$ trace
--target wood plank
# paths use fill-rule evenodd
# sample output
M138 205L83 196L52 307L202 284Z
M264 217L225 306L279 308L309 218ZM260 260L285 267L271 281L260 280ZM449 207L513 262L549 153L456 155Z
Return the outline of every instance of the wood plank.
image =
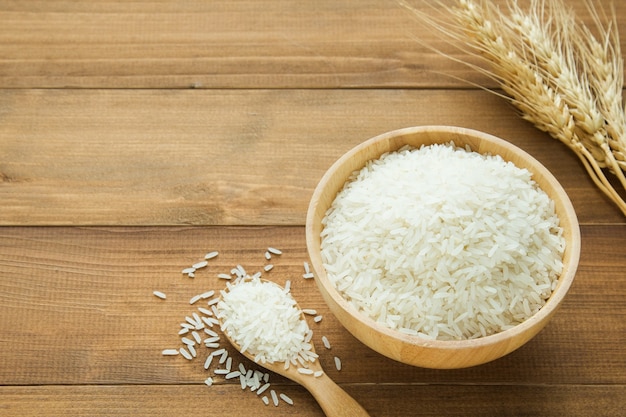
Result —
M457 87L467 85L457 79L490 84L488 80L462 65L452 65L449 60L429 51L420 42L439 48L459 59L468 60L467 56L446 45L437 33L413 20L410 14L395 2L386 0L348 1L325 0L312 2L306 0L258 1L188 1L183 4L150 0L129 2L117 0L78 2L77 1L0 1L0 88L266 88ZM572 0L567 2L585 22L590 23L583 0ZM430 10L433 2L411 1L417 8ZM619 17L626 13L624 2L614 2ZM626 21L618 19L620 33L626 33ZM609 0L598 1L608 10ZM626 50L626 40L622 40L622 50Z
M626 287L622 272L626 269L626 225L587 225L582 228L584 245L579 273L565 303L552 322L531 342L506 357L478 367L447 371L430 370L403 365L386 358L367 348L345 331L326 307L313 281L301 279L307 259L303 227L218 227L148 228L4 227L0 229L0 366L0 385L200 384L208 376L202 365L209 352L201 349L198 359L190 362L180 357L162 357L161 350L182 346L178 332L180 323L197 308L188 303L192 296L225 285L215 276L240 264L252 273L265 265L264 251L270 245L283 249L283 255L273 257L274 269L266 275L280 283L291 280L294 295L303 307L314 308L325 318L312 326L321 362L330 376L342 384L387 384L407 386L414 384L524 384L626 384L626 311L624 303ZM199 260L212 249L221 254L193 279L182 276L181 270ZM334 369L333 356L341 357L344 365L340 373ZM325 334L333 345L330 351L325 350L320 340ZM165 301L151 294L154 289L168 294ZM279 376L273 376L272 381L286 383Z
M319 407L303 389L293 386L279 387L295 401L293 407L280 402L278 407L264 406L257 396L233 386L153 386L134 385L130 386L54 386L0 387L0 395L3 399L0 409L6 415L27 417L44 415L52 417L147 416L215 415L217 409L222 417L239 417L244 415L322 417L323 413ZM550 385L546 386L508 385L499 386L487 385L408 385L404 386L363 384L346 386L346 390L363 404L371 416L404 417L411 415L430 416L454 416L499 417L507 415L523 415L553 417L586 417L593 415L608 417L622 416L626 401L626 387L622 385L610 386Z
M575 155L564 146L521 120L503 100L483 91L406 90L297 90L4 90L0 96L0 225L303 225L308 201L318 180L340 155L368 138L396 128L428 124L456 125L481 130L506 139L531 153L552 171L569 193L581 222L624 223L624 217L596 188Z

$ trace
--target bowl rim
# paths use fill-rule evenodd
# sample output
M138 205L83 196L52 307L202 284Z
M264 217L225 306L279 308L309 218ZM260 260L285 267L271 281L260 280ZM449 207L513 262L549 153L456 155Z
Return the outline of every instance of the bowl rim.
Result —
M571 201L562 186L550 171L534 157L522 149L505 140L481 131L456 126L436 125L423 125L392 130L373 137L352 148L333 163L319 181L312 195L307 212L306 221L306 238L307 248L315 275L315 280L320 290L325 291L340 308L363 325L379 333L403 343L422 347L446 350L455 350L472 347L484 347L499 344L514 337L520 337L534 328L539 323L547 321L560 305L572 283L578 266L580 255L580 227ZM329 280L322 265L319 244L321 240L319 236L315 236L313 231L315 215L319 208L318 202L334 172L363 150L394 138L400 139L400 144L403 137L426 132L444 134L447 138L439 143L448 143L461 136L477 139L480 143L487 142L501 149L506 149L521 157L533 167L533 178L537 174L544 178L559 197L559 201L555 201L561 223L566 219L569 226L568 230L564 230L569 236L563 260L564 270L559 279L556 287L543 307L529 318L511 328L489 335L473 339L449 340L429 339L415 335L405 334L378 323L365 314L359 311L340 294ZM471 150L480 152L480 148ZM379 152L379 156L388 151Z

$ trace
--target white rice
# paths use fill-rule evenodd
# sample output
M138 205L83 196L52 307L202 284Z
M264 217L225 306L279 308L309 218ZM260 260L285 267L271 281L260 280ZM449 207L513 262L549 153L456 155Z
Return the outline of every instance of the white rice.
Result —
M222 331L229 335L233 341L239 345L241 352L248 352L255 356L255 361L261 364L267 362L271 363L278 362L292 363L305 352L310 351L313 345L304 341L310 330L306 321L302 317L295 301L286 290L273 283L256 279L238 281L233 285L229 285L227 291L223 291L221 301L217 304L218 316L222 322Z
M192 264L192 268L197 269L195 270L206 267L208 265L208 261L205 260L197 263L193 265Z
M166 295L163 292L159 291L153 291L153 295L154 295L159 298L164 300L166 299Z
M282 392L279 396L283 401L290 405L293 405L293 400L285 394L283 393Z
M214 337L218 337L219 339L219 334L212 330L205 327L204 332L210 336Z
M266 250L272 254L277 255L281 255L282 253L282 251L278 249L273 247L270 247Z
M199 307L198 310L199 311L205 315L208 316L212 316L213 314L210 310L202 307Z
M241 372L239 371L233 371L226 374L225 379L229 379L238 378L241 376Z
M205 370L208 370L211 364L213 359L213 355L208 355L207 359L205 360L204 367Z
M200 296L202 299L206 299L212 297L215 293L215 291L214 290L210 290L205 292L201 294L200 295Z
M186 359L188 360L192 360L193 358L193 356L185 349L181 347L179 350L180 354Z
M341 371L342 367L342 363L339 357L335 356L334 359L335 366L337 371Z
M415 149L404 148L368 162L362 170L355 172L337 196L323 220L322 243L322 259L329 278L339 291L355 308L385 326L431 339L454 340L481 337L511 328L539 310L549 297L562 270L562 260L565 243L552 200L534 182L529 171L521 169L497 156L488 156L447 145L433 145Z
M257 395L260 395L270 387L270 383L267 383L267 382L257 390Z
M270 393L274 406L278 406L278 397L275 391L276 390L271 390Z
M331 346L329 341L327 337L326 336L322 336L322 340L323 344L326 349L331 349Z
M217 251L213 251L211 252L210 252L205 255L205 259L208 260L212 259L218 256L219 253Z

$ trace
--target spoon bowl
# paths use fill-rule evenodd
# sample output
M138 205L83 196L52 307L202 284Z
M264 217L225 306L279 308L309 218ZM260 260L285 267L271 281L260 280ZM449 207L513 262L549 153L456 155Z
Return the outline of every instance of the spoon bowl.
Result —
M287 378L299 384L309 391L316 400L324 412L326 416L333 417L365 417L369 416L366 410L355 400L332 380L324 371L318 359L311 362L307 362L306 373L302 373L301 368L296 365L291 364L287 367L285 362L263 362L257 361L254 354L247 350L242 352L242 347L235 341L227 331L224 331L222 324L222 319L218 317L224 336L234 348L244 356L263 368ZM310 352L315 352L312 341L311 344ZM271 281L262 280L273 285L279 286ZM301 320L306 320L305 316L301 312ZM303 311L297 305L298 310Z

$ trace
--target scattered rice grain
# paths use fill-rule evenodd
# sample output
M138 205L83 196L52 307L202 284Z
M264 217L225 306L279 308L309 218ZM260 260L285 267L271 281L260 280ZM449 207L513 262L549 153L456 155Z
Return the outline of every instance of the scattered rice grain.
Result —
M204 369L207 370L208 370L212 362L214 356L212 355L208 355L208 356L204 363Z
M272 254L277 255L281 255L282 253L282 251L278 249L273 247L270 247L266 250Z
M199 307L198 309L199 311L207 316L211 316L213 315L212 311L203 307Z
M342 367L342 363L339 357L335 356L334 359L335 366L337 370L337 371L341 371Z
M212 353L213 356L220 356L225 353L227 352L225 348L222 348L217 350Z
M270 383L267 382L256 391L257 395L259 395L261 394L265 391L270 387Z
M326 349L331 349L331 346L329 341L327 337L326 336L322 336L322 340L323 344Z
M210 252L205 255L205 259L208 260L215 259L213 258L217 257L219 253L217 251L214 251Z
M275 391L275 390L272 389L270 392L270 393L274 406L278 406L278 397Z
M293 405L293 400L285 394L283 393L282 392L279 396L283 401L290 405Z
M205 260L197 263L192 266L195 270L200 269L206 267L208 265L208 261Z
M153 295L154 295L159 298L165 300L166 298L166 296L163 292L159 291L155 291L157 290L153 291Z
M241 372L237 371L233 371L226 374L225 379L229 379L238 378L240 375L241 377Z
M208 328L206 328L205 327L204 332L210 336L214 337L218 337L219 340L219 334L216 332Z
M186 359L188 360L192 360L193 358L193 357L186 349L181 347L179 350L180 354Z

